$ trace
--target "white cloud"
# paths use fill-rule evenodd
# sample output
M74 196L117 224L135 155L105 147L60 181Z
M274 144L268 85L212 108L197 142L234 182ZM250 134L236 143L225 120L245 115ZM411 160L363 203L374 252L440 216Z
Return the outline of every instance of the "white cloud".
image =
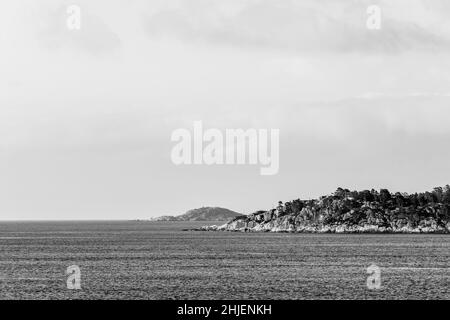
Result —
M395 3L384 1L378 1L378 5L382 8L382 28L378 32L366 29L367 6L374 3L367 1L360 2L348 1L339 2L339 6L329 1L288 1L262 0L260 1L247 1L245 7L237 9L231 14L223 9L218 1L205 2L201 1L191 2L187 5L156 12L149 17L145 27L151 36L166 36L180 39L189 43L200 43L228 45L237 48L253 48L310 53L333 53L360 52L377 54L381 52L392 53L411 51L448 50L450 46L450 36L442 31L443 21L437 12L409 16L404 13L422 9L422 3L418 1ZM441 24L437 28L436 20L439 16ZM450 24L445 22L447 29Z

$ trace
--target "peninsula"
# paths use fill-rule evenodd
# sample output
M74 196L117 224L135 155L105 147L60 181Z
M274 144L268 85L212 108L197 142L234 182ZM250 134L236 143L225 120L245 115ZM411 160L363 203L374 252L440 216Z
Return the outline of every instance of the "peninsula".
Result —
M450 233L450 185L439 187L430 192L408 194L398 192L392 195L387 189L356 191L339 188L332 194L313 200L295 200L283 203L279 202L277 207L269 210L262 210L246 215L239 216L222 225L205 226L196 230L202 231L280 232L319 233Z

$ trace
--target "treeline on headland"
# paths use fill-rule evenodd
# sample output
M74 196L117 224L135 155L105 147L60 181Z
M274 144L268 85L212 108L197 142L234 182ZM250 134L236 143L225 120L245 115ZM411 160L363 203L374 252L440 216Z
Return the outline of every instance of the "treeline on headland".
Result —
M279 202L276 208L265 211L258 211L248 215L237 217L222 226L205 226L199 230L248 231L299 232L373 233L450 233L450 185L443 187L438 187L429 192L409 194L397 192L393 194L386 189L357 191L339 188L333 194L313 200L295 200L283 203Z

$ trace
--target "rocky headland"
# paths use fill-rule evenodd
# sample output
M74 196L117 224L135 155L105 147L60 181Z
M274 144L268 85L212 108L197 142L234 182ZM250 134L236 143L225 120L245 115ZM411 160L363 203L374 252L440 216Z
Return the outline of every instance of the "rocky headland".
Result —
M205 231L274 232L323 233L450 233L450 185L443 188L439 187L430 192L410 194L400 193L391 194L387 189L376 190L355 191L339 188L335 193L312 200L295 200L283 203L279 202L277 207L266 211L262 210L246 215L239 216L222 225L205 226L195 230Z

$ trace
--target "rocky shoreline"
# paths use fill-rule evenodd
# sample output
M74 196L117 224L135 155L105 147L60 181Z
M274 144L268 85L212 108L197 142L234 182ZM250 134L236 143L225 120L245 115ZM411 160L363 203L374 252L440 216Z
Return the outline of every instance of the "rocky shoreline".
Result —
M197 231L265 232L314 233L399 233L416 234L425 233L450 234L450 187L446 186L445 191L441 188L435 188L433 192L410 195L398 193L391 195L386 189L357 192L339 188L334 194L315 200L302 201L298 199L284 204L280 201L277 208L265 211L258 211L254 213L237 217L225 224L199 227Z
M205 226L195 229L190 229L193 231L218 231L241 232L263 232L296 233L340 233L347 234L370 233L374 234L381 233L392 233L415 234L421 233L426 234L434 233L437 234L450 234L450 225L445 228L443 227L438 227L428 226L413 228L404 227L400 228L382 227L374 225L351 226L339 225L324 226L316 225L297 226L290 224L286 225L284 222L277 223L261 224L255 227L250 228L245 222L239 222L233 221L219 226L215 225L209 226Z

